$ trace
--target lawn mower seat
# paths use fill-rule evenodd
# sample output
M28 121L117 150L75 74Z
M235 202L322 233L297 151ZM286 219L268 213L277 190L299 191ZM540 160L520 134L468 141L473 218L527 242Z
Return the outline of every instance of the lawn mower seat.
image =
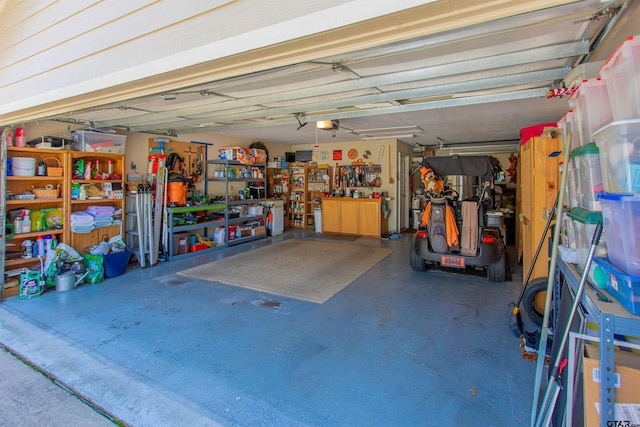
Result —
M432 250L436 253L449 253L450 248L458 246L459 242L458 237L459 234L454 211L448 204L446 197L432 197L428 203L423 214L422 219L421 226L426 226L429 240Z

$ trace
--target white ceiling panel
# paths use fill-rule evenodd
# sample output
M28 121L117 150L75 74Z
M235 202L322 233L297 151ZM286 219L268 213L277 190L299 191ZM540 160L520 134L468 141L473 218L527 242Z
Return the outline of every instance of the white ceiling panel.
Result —
M208 132L254 140L296 144L349 141L361 136L350 130L411 126L423 129L404 142L436 146L442 139L454 143L497 141L518 139L521 127L558 120L568 109L567 98L546 99L547 89L560 86L572 68L590 59L594 49L613 51L632 26L634 15L639 22L637 0L605 2L584 0L561 6L451 31L419 36L413 39L382 46L308 60L261 72L214 81L112 105L110 109L96 109L59 116L55 119L86 123L94 127L107 127L169 135ZM314 126L299 127L301 123L323 119L339 119L341 128L333 135L317 134Z

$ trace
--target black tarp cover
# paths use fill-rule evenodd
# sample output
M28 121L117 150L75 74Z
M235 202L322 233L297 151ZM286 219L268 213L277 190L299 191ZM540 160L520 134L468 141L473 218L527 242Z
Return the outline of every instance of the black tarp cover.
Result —
M436 175L443 177L452 175L477 176L483 177L483 180L491 180L492 176L492 162L490 156L465 156L454 155L450 156L443 156L425 157L422 162L423 166L427 167L432 169Z

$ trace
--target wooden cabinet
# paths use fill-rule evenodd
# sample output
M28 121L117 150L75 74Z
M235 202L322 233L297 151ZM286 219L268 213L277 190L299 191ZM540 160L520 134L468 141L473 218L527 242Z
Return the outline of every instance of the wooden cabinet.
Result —
M359 224L361 221L359 210L360 202L353 203L352 199L347 199L339 202L340 226L340 232L346 234L352 234L356 235L359 234Z
M322 232L331 233L355 235L380 238L381 234L388 232L388 221L382 216L382 199L335 198L322 198Z
M523 271L527 273L533 260L534 255L545 228L548 216L553 206L559 190L559 164L562 160L562 155L553 157L549 154L563 151L561 140L555 138L533 137L520 146L520 171L518 175L518 189L520 193L519 201L520 237L522 245L522 253ZM531 279L544 278L548 277L549 260L548 245L544 245L534 268ZM551 239L553 233L548 233L546 238Z
M322 232L327 233L340 233L340 210L339 212L340 205L338 202L339 199L323 199L322 204Z
M63 213L68 202L69 195L65 165L67 160L68 152L63 150L41 149L22 147L7 147L7 158L14 162L16 158L34 158L37 172L39 162L44 162L48 168L43 176L21 176L7 175L6 180L6 223L13 232L6 235L6 246L5 271L8 277L18 276L21 269L35 267L39 262L38 257L22 258L22 252L23 242L28 241L35 247L38 239L50 239L62 242L67 242L68 223L65 219ZM30 211L30 223L28 232L22 225L21 230L14 230L14 219L21 212ZM31 200L24 200L23 192L29 192L37 196ZM32 191L35 189L51 189L46 191ZM11 173L8 167L7 174Z
M70 189L69 206L65 213L65 224L69 224L69 244L81 253L87 248L99 244L105 236L109 238L119 235L122 239L122 216L125 208L124 187L124 155L118 154L70 151L67 160L66 170L70 176L68 183ZM115 208L111 223L107 218L97 221L93 228L84 226L76 227L71 221L72 213L87 210L90 206ZM79 192L82 187L92 190L85 196ZM87 172L90 166L91 173Z
M379 200L373 199L364 199L358 203L359 212L358 216L359 220L359 234L363 236L380 237L381 233L382 216L381 207Z

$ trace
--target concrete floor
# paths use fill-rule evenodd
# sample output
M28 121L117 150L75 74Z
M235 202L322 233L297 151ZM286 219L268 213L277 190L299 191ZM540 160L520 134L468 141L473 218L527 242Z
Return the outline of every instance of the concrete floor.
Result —
M346 243L395 248L393 253L322 305L187 278L174 274L184 269L289 238L337 238L304 231L290 231L282 235L146 269L132 268L123 276L66 292L49 291L28 301L13 297L0 304L0 343L48 373L62 383L124 423L137 426L166 425L393 426L508 426L529 425L536 365L521 358L519 346L508 325L508 303L517 298L523 276L512 260L513 282L489 283L485 276L433 270L422 273L412 271L408 262L412 233L395 240L362 238Z

